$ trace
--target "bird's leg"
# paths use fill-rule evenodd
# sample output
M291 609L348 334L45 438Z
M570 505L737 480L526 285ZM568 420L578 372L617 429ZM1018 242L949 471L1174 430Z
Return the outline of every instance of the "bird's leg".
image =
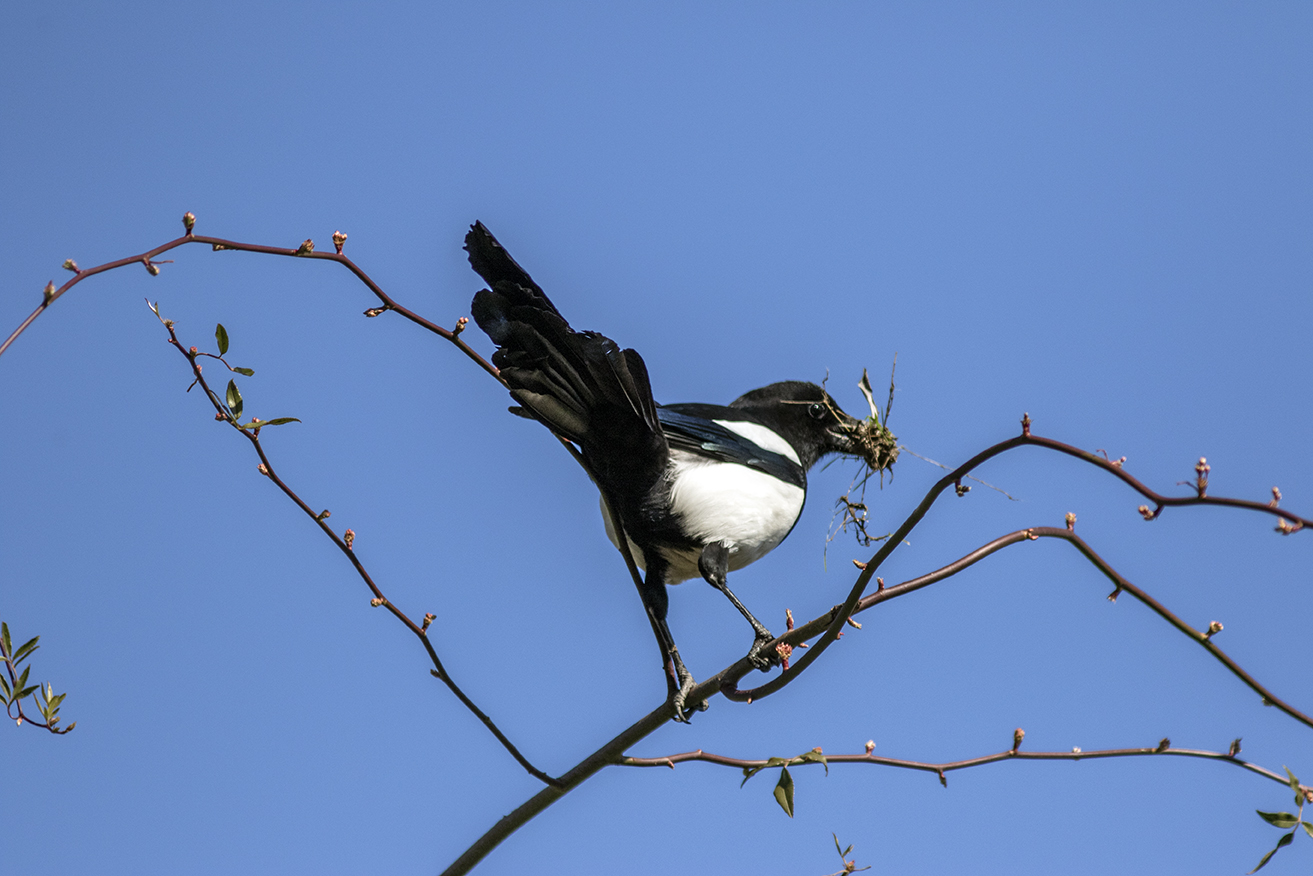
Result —
M668 701L673 708L674 720L687 724L693 711L705 711L707 707L706 701L691 709L685 707L686 698L696 684L693 677L682 661L666 620L668 597L660 569L649 567L640 592L644 606L662 654L662 664L668 687Z
M773 635L741 602L727 586L727 578L729 558L729 549L724 543L714 542L705 546L699 558L699 570L706 581L725 595L752 626L754 631L754 642L746 657L759 670L766 671L778 660L777 656L766 651L765 646L774 639Z

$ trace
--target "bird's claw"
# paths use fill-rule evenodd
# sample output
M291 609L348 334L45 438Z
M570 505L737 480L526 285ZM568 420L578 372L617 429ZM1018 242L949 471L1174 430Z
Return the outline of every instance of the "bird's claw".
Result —
M706 711L709 704L704 700L691 707L686 707L685 703L688 696L696 684L690 673L680 676L680 683L677 689L672 683L669 695L669 702L673 711L673 720L680 723L691 723L690 718L695 712Z
M745 657L755 669L764 672L769 671L771 667L780 662L778 654L766 647L775 637L767 631L756 635L752 646Z

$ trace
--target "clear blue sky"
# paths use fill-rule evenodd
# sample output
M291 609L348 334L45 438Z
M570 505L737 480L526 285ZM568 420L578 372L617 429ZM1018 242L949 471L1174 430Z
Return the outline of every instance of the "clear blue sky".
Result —
M67 257L88 267L174 238L188 209L203 233L286 247L346 230L348 252L403 304L450 326L479 286L459 247L467 224L482 218L578 327L600 330L644 354L659 401L725 401L771 380L824 378L851 412L862 367L880 384L899 355L893 428L912 451L950 463L1012 433L1028 410L1037 432L1121 457L1145 481L1168 491L1206 454L1215 493L1263 499L1279 484L1289 507L1313 513L1313 418L1307 368L1313 313L1313 8L1303 3L1071 4L574 4L15 4L0 32L0 336L24 318ZM76 286L0 359L0 614L20 639L42 635L34 675L66 691L70 737L0 728L5 869L15 873L433 873L538 787L430 675L421 650L369 597L340 556L258 473L247 445L215 422L142 299L159 300L187 343L211 344L216 321L229 328L250 414L303 419L265 437L277 466L315 507L329 507L389 596L414 616L435 612L435 641L452 672L537 764L559 773L663 699L648 623L597 516L595 491L543 429L505 414L505 393L446 344L398 318L362 319L374 299L341 268L192 248L153 278L135 267ZM718 700L689 727L668 725L634 750L648 756L700 748L739 757L858 751L869 737L888 756L947 761L1006 748L1017 725L1033 750L1173 744L1222 749L1237 735L1256 762L1313 777L1310 737L1134 601L1105 602L1108 584L1060 543L1015 547L952 581L871 612L795 686L750 707ZM864 767L797 770L797 818L785 818L770 795L771 781L705 765L605 772L512 837L477 873L833 873L832 830L875 873L1244 873L1278 837L1252 811L1290 806L1281 787L1219 764L1163 759L999 766L954 774L946 791L932 776ZM980 473L1020 501L982 488L944 502L885 567L890 582L934 568L1007 531L1079 515L1078 530L1127 575L1197 626L1224 622L1219 644L1295 705L1313 707L1307 657L1313 536L1278 537L1269 519L1203 508L1140 521L1136 497L1096 471L1032 450L994 462ZM860 547L824 536L852 465L814 472L805 516L780 550L730 581L771 626L826 610L849 588ZM716 672L749 646L745 625L712 588L691 581L672 592L671 624L695 676ZM939 470L908 455L872 504L882 532L910 511ZM1313 844L1302 836L1268 867L1273 874L1307 872Z

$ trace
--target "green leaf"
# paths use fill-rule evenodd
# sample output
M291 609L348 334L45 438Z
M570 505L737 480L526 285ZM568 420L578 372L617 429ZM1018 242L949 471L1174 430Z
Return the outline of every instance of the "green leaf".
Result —
M1282 829L1287 829L1293 827L1300 822L1298 816L1290 813L1284 812L1273 813L1256 810L1260 817L1268 823Z
M12 653L12 648L10 634L7 623L0 622L0 649L7 660Z
M24 669L20 675L15 686L17 688L23 688L26 684L31 667L29 666L24 668Z
M216 325L215 336L220 355L225 355L229 347L229 339L227 331L223 325L220 323Z
M827 777L828 775L828 764L822 752L813 749L800 755L795 761L802 763L814 763L819 762L823 764Z
M1294 835L1293 831L1282 836L1274 848L1265 854L1257 866L1247 874L1247 876L1256 872L1264 867L1275 853L1292 842Z
M1306 832L1310 837L1313 837L1313 824L1306 822L1301 822L1301 825Z
M28 687L17 692L14 698L16 700L20 700L30 695L39 689L39 685Z
M30 640L19 648L13 658L15 663L20 662L33 652L38 649L38 644L39 636Z
M792 819L794 804L794 783L787 767L782 767L781 775L773 793L776 800L787 815Z
M1297 778L1287 767L1283 766L1283 768L1287 775L1291 789L1298 795L1300 794L1300 784Z
M7 705L11 699L11 691L7 680L0 674L0 687L3 691L3 698Z
M295 422L300 423L302 421L294 417L280 417L261 423L262 426L275 426Z
M229 380L226 393L226 401L234 419L240 419L243 406L241 394L234 381Z
M255 373L253 369L241 367L234 367L230 370L248 377L254 376Z
M746 781L764 769L777 766L783 766L788 763L787 759L776 757L770 757L764 765L760 766L743 768L745 777L741 784L742 788Z

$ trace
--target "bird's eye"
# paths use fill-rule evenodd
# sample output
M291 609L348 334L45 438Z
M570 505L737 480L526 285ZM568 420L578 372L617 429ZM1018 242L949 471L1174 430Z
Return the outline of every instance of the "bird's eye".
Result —
M822 419L825 413L825 409L823 405L819 403L812 403L808 408L808 413L811 418L818 420Z

